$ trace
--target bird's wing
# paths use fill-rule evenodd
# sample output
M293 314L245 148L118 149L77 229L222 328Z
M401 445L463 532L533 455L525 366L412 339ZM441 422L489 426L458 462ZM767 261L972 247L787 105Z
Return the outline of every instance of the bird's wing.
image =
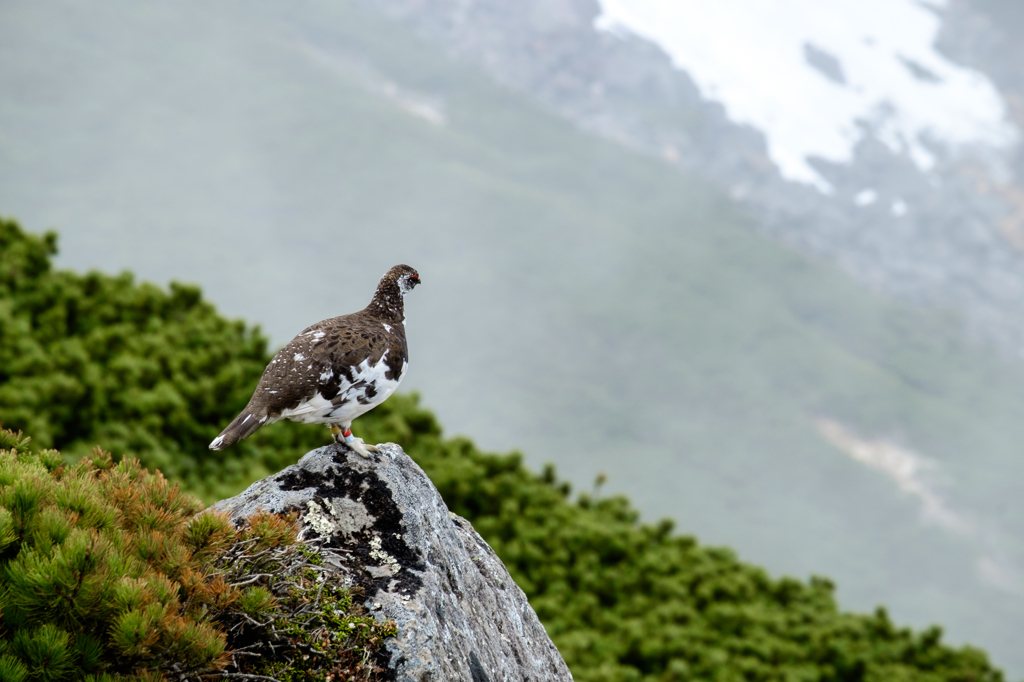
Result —
M297 336L277 354L268 366L253 397L253 401L261 403L266 415L272 418L287 410L294 414L314 411L323 406L314 404L317 396L329 401L334 400L359 380L357 374L361 366L374 366L384 358L392 372L400 374L406 352L403 330L387 329L380 323L361 319L354 314L324 321L308 328Z
M304 330L277 353L265 370L257 387L247 406L209 447L218 450L252 434L265 423L276 421L286 410L291 418L323 409L327 402L340 403L349 389L359 382L360 367L376 366L383 358L387 366L387 378L398 381L404 368L407 352L403 327L389 327L356 313L323 321Z

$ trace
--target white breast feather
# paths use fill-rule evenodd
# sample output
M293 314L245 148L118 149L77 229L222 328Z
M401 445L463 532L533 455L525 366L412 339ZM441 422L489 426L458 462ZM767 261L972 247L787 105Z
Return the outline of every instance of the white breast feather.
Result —
M330 401L317 394L293 408L284 410L278 419L286 419L306 423L331 423L344 424L367 412L387 399L398 387L408 368L408 363L404 363L399 380L389 379L385 376L389 369L387 363L387 351L379 361L371 367L366 359L353 370L353 383L343 379L340 388L339 394L345 401L343 405L337 407ZM375 387L376 394L365 403L359 402L359 398L366 398L366 385L355 389L352 385L364 382Z

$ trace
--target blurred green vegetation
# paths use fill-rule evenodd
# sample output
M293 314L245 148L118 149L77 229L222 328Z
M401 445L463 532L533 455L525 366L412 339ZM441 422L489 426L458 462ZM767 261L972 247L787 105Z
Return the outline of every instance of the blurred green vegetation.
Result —
M466 438L445 439L435 417L417 405L417 397L398 395L361 420L368 439L398 441L429 475L451 510L467 518L498 553L540 617L577 680L589 682L676 680L765 681L975 681L1004 679L980 650L971 647L953 648L941 643L942 630L935 626L918 633L894 625L883 607L868 616L839 612L832 582L820 577L803 582L789 578L773 579L762 569L739 561L730 549L701 546L693 537L674 534L672 521L643 525L626 497L600 497L599 489L572 499L568 484L558 482L553 466L538 475L525 468L518 453L502 456L481 452Z
M419 405L417 396L398 395L356 422L357 432L369 442L397 441L428 473L453 511L468 518L497 552L530 600L579 681L649 680L994 681L1003 679L979 649L944 646L938 627L917 633L895 626L882 608L870 616L839 612L829 580L772 579L762 569L740 562L730 550L700 546L694 538L674 534L672 523L644 524L624 497L600 497L599 490L574 497L549 466L540 476L523 467L521 456L484 454L465 438L445 438L436 419ZM210 501L289 463L327 438L325 430L282 422L260 430L255 437L221 454L207 450L207 444L245 403L270 355L259 329L222 319L196 288L173 283L168 291L135 282L128 273L116 277L55 271L50 265L57 237L27 235L12 221L0 221L0 422L33 434L39 447L60 447L73 460L99 443L118 454L133 454Z
M295 460L299 455L330 440L326 430L302 429L290 423L281 429L263 429L224 457L207 449L207 445L246 403L268 360L267 341L258 328L221 318L195 287L174 283L167 291L148 283L136 283L131 275L78 274L52 269L50 260L56 249L56 234L39 237L24 233L14 221L0 221L0 422L30 434L36 447L58 449L70 460L76 460L99 444L117 454L132 453L148 468L158 469L207 500L218 499Z

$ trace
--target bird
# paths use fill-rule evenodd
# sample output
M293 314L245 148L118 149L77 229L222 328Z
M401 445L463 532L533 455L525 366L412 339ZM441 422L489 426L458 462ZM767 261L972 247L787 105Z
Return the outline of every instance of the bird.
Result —
M420 283L418 271L401 263L389 269L381 279L369 304L361 311L324 320L307 327L279 351L268 365L246 407L208 446L213 450L222 450L249 436L264 425L284 419L305 423L327 424L336 442L367 458L379 449L352 435L351 422L382 403L396 390L408 370L408 349L405 329L404 296Z

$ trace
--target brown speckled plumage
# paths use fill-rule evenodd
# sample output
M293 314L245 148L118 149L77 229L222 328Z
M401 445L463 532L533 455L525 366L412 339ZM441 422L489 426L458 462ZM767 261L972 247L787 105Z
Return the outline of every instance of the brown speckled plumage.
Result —
M381 402L395 389L405 373L408 355L404 324L404 294L419 283L418 272L406 265L397 265L390 269L381 280L369 305L361 311L321 321L305 329L278 352L266 369L248 405L211 444L212 449L220 450L251 434L264 424L286 418L304 422L329 424L347 428L353 419Z

